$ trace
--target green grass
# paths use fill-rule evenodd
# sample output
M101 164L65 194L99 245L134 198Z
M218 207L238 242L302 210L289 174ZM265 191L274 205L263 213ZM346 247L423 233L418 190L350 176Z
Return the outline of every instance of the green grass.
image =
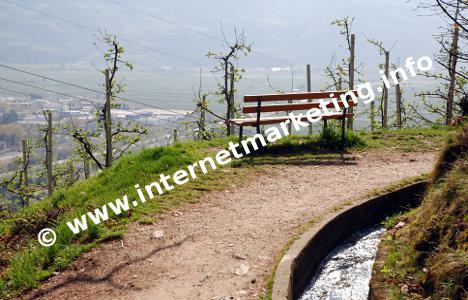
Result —
M407 152L411 151L426 150L439 150L441 146L443 146L447 138L450 136L454 129L453 127L445 126L437 126L430 128L414 128L394 130L377 130L372 132L362 131L356 134L366 142L367 147L372 148L381 148L394 149Z
M281 165L285 164L289 165L328 164L336 163L341 164L342 160L340 155L341 151L341 137L334 130L330 129L315 135L309 136L302 136L294 135L285 137L278 142L253 153L247 159L236 161L235 165L239 167L247 165L253 166L272 165ZM345 151L354 151L364 149L366 145L365 141L352 133L347 133L345 141Z
M94 225L91 221L89 229L76 236L66 227L66 222L88 211L101 206L127 193L130 200L138 197L133 186L138 183L142 186L156 180L160 173L170 174L198 160L214 154L217 150L227 145L227 140L222 139L210 142L190 142L168 147L147 149L137 154L130 155L122 159L113 167L85 181L80 181L69 189L56 191L52 196L10 215L8 219L0 221L0 245L8 245L0 254L2 261L6 262L1 268L1 284L0 292L12 294L35 287L39 282L54 272L65 269L77 256L102 242L121 238L128 223L139 220L143 223L151 223L160 214L184 202L195 203L205 191L218 190L228 187L230 182L241 182L250 172L249 168L228 168L218 169L158 197L156 201L149 201L137 208L99 225ZM53 228L57 233L58 241L49 248L39 246L36 240L37 233L44 227Z
M194 162L214 154L227 146L229 139L219 139L211 141L181 143L173 146L148 149L122 158L111 168L99 173L87 180L80 181L68 189L57 189L52 196L19 211L4 216L0 223L0 295L14 295L35 286L54 272L63 270L82 253L91 249L100 243L121 238L124 234L128 224L137 221L143 224L152 224L165 212L184 203L195 203L205 192L224 189L248 180L250 174L261 171L272 164L298 164L317 163L338 159L339 135L332 131L328 131L318 136L293 136L287 137L249 157L235 161L231 165L220 168L174 189L157 198L157 201L149 201L100 225L91 225L89 229L75 236L67 229L65 222L127 194L130 199L136 199L135 184L145 185L158 179L160 172L168 175ZM367 147L388 147L388 141L380 143L363 133L347 133L346 143L347 149L363 149ZM58 240L54 246L47 248L38 245L36 235L44 227L52 228L57 232ZM408 130L404 132L404 136L412 134L420 137L427 133L433 141L437 131ZM392 139L394 147L403 143L397 139ZM441 129L440 135L445 135L445 129Z
M5 283L3 279L0 279L0 295L6 295L6 288Z
M366 194L367 197L373 197L381 195L398 189L403 187L417 182L426 181L429 179L429 174L422 174L414 176L408 177L407 177L395 183L385 186L385 187L373 190Z

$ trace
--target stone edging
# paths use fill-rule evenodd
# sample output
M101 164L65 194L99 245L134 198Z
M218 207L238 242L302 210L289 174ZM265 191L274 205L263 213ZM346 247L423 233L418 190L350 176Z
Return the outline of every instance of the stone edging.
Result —
M327 215L324 219L311 227L296 240L283 257L279 263L276 271L272 293L272 300L293 300L298 298L303 292L321 261L348 236L356 231L373 225L379 222L389 215L405 208L416 206L420 201L428 183L423 181L411 184L394 191L368 199L363 200L341 211Z

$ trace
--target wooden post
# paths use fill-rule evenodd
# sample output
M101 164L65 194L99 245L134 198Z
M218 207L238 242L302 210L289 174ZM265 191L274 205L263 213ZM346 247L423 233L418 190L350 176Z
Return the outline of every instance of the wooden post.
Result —
M383 104L383 122L382 126L385 130L388 126L388 89L386 85L384 83L384 92L383 97L384 95ZM387 79L389 75L389 51L385 51L385 67L384 72Z
M84 158L83 164L84 162L84 169L85 177L87 180L90 176L90 169L89 160L88 158Z
M231 99L230 95L230 91L228 90L229 78L228 78L230 73L228 63L227 61L224 61L224 95L226 99L225 99L227 103L226 119L230 119L232 107L231 109L231 103L230 99ZM226 135L230 137L231 129L231 124L230 122L226 122Z
M52 195L53 189L53 170L52 165L53 167L52 156L53 153L52 148L53 145L52 140L52 112L48 110L47 115L47 119L48 125L47 130L46 151L46 160L47 172L48 194L49 196Z
M291 74L291 92L293 92L294 88L294 79L293 68L291 64L290 68ZM290 121L287 125L288 131L291 135L293 130L291 122ZM287 111L286 113L288 116L291 112L292 111ZM288 104L291 104L292 102L292 100L288 100ZM257 132L258 134L259 132L259 126L256 127L258 127ZM257 117L257 121L259 118L259 114Z
M375 127L375 104L373 100L370 104L370 121L371 131L374 131Z
M109 168L112 164L113 159L112 154L113 147L112 144L112 130L111 107L111 83L109 77L109 69L105 69L105 74L106 98L106 102L104 107L105 111L104 113L105 117L105 121L104 125L105 129L106 145L106 149L105 166Z
M350 51L349 72L349 90L353 90L354 88L354 83L355 63L355 34L351 34L351 47ZM353 130L354 126L353 125L354 121L354 117L349 117L347 123L347 127L349 130ZM354 108L350 106L349 110L350 114L354 112Z
M177 129L174 129L173 132L173 138L174 144L177 144L179 141L178 133Z
M22 141L23 161L23 180L24 180L23 184L26 188L28 185L28 166L29 156L28 145L28 141L23 139ZM28 201L22 196L21 195L20 202L21 200L20 205L25 207Z
M23 166L24 184L26 186L28 186L28 166L29 156L28 145L28 141L24 139L22 141L23 160Z
M397 128L401 129L402 125L401 114L401 96L400 81L400 77L398 72L396 72L396 78L398 82L395 86L396 100L396 118Z
M73 160L72 162L71 160L67 162L67 175L66 179L67 181L67 185L70 186L72 185L74 181L74 177L75 169L73 164Z
M206 127L206 113L205 109L206 101L206 95L203 95L202 100L202 104L200 113L199 140L205 139L206 131L205 133Z
M307 84L307 91L310 92L311 92L311 68L310 64L307 64L306 68ZM309 129L308 131L309 135L312 135L313 133L313 123L310 123L309 125ZM308 100L308 102L312 102L312 100Z
M234 95L235 89L235 80L234 76L235 76L234 72L234 68L235 67L231 66L230 86L230 95L229 99L230 103L230 112L229 119L233 119L234 117L235 105L234 100L235 102L235 93ZM235 132L235 125L234 127L231 123L229 129L230 135L233 135Z

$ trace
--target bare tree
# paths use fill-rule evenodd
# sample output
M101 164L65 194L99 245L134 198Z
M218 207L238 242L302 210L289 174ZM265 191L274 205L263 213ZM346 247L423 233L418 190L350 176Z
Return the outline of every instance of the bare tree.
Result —
M215 73L222 72L222 83L218 82L218 90L214 93L223 97L220 100L221 103L226 103L226 119L230 119L234 117L235 109L234 97L235 91L235 84L242 78L242 74L246 71L243 69L239 69L236 62L240 59L240 54L247 55L251 50L251 46L246 41L246 37L243 31L239 34L234 27L234 33L235 37L233 42L229 42L226 37L221 27L221 29L225 43L228 49L226 52L208 52L207 57L214 59L218 61L218 65L211 71ZM226 135L232 135L233 131L230 124L226 122Z
M40 200L37 194L38 191L43 190L44 187L36 184L26 183L25 180L25 174L26 174L30 164L30 156L32 149L32 145L29 143L27 143L25 151L25 155L15 160L16 169L14 170L12 175L8 178L4 178L0 179L0 190L4 190L13 195L20 201L20 206L27 206L29 202L29 198L30 199Z
M378 48L380 55L385 55L385 61L383 64L379 64L379 69L383 69L386 77L388 78L389 74L390 62L390 54L391 48L387 49L382 41L377 40L366 37L367 41L372 45ZM386 85L384 83L382 86L382 95L381 95L378 108L380 112L381 123L381 127L386 128L388 127L388 99L389 91ZM371 122L373 122L374 112L375 108L374 105L374 101L371 104Z
M336 65L336 70L334 73L338 76L333 80L338 80L341 86L344 84L346 84L350 90L354 88L355 75L360 75L355 66L355 34L352 33L352 29L353 23L355 19L347 16L341 19L337 19L330 24L336 26L340 29L339 33L344 37L346 43L345 47L348 53L347 57L342 59L341 63ZM354 117L352 117L347 119L347 125L348 129L352 130L354 125ZM329 69L326 75L330 76L334 72ZM349 107L349 112L353 113L354 109L353 107Z
M349 54L346 58L342 58L340 63L332 63L336 59L332 59L332 62L329 67L333 65L335 70L333 72L333 68L327 71L327 75L331 78L336 82L341 81L341 83L349 86L350 84L349 80L350 66L350 59L352 47L351 40L353 21L354 23L355 17L351 18L347 16L341 19L336 19L330 24L338 27L340 35L344 38L346 44L345 47ZM330 74L335 73L335 78Z
M440 46L440 53L435 56L435 60L442 69L440 72L433 72L422 74L428 77L436 80L441 83L433 90L424 91L418 94L422 99L423 107L431 114L437 116L434 121L426 117L422 117L422 114L417 111L418 107L412 106L412 110L415 117L427 123L444 123L448 125L452 123L456 116L461 114L461 107L462 101L467 94L466 85L468 78L466 67L468 60L468 54L466 51L468 39L468 33L466 30L468 21L464 14L468 7L466 0L435 0L435 5L434 2L421 4L420 8L426 9L447 19L447 21L451 26L443 28L436 38Z
M105 33L96 39L107 47L103 55L106 65L106 69L101 72L106 75L106 85L105 83L107 101L103 108L102 106L98 113L98 123L95 130L91 130L80 128L69 128L69 133L79 145L79 152L82 157L89 157L96 165L100 169L110 166L114 159L118 159L123 155L134 145L139 141L141 136L147 133L147 129L137 122L127 121L122 121L112 122L111 108L120 108L122 99L118 96L126 89L123 80L117 81L116 77L118 72L121 68L133 69L133 65L128 61L123 58L125 50L121 45L116 36ZM104 151L101 140L105 136ZM100 160L104 156L104 162Z
M333 55L331 60L329 64L325 69L325 75L327 79L331 81L331 82L325 84L324 90L328 90L331 88L338 90L341 90L344 79L346 76L346 72L342 64L337 64L337 60L335 55Z
M195 112L199 114L199 119L197 120L198 128L198 140L207 140L211 139L211 135L208 131L207 126L207 122L206 113L209 109L208 108L208 102L207 98L208 94L203 92L202 76L202 71L200 67L199 76L199 85L196 91L194 89L194 95L196 106Z
M461 5L463 10L463 5L465 5L465 10L466 8L466 1L464 0L450 1L436 0L438 8L451 20L461 28L466 33L468 33L468 19L462 15L460 11L457 12L457 6L459 10ZM455 13L453 10L455 7Z

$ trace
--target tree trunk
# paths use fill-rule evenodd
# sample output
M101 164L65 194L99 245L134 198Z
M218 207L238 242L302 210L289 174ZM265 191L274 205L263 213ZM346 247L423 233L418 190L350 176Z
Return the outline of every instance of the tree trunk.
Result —
M47 118L48 126L47 130L46 151L46 160L47 174L48 192L49 196L52 195L53 189L53 170L52 165L53 167L52 156L53 152L52 151L52 112L49 111L47 114Z
M355 66L355 34L351 34L351 47L350 51L349 72L349 90L353 90L354 88L354 72ZM353 130L354 126L354 117L351 117L347 119L347 127L349 130ZM353 113L354 111L353 107L350 107L349 110L350 113Z
M105 129L106 145L106 153L105 164L106 168L111 167L113 159L112 154L112 148L113 150L112 141L112 131L111 108L111 83L109 77L109 69L106 69L105 72L106 99L105 108L105 121L104 125Z
M388 89L385 83L384 85L384 91L383 98L384 96L383 103L383 118L382 126L385 130L388 126ZM385 51L385 67L384 69L386 78L388 79L389 73L389 55L390 55L389 51Z
M230 119L231 111L230 95L228 83L229 81L228 60L224 60L224 94L227 107L226 115L226 119ZM230 137L231 129L231 125L230 123L226 123L226 135Z
M311 68L310 64L308 64L306 65L306 69L307 87L307 92L311 92ZM308 134L311 135L313 134L313 123L310 122L309 127ZM312 100L308 100L308 102L312 102Z
M234 76L235 76L234 72L234 68L235 67L231 66L230 71L230 85L229 98L230 108L229 115L229 119L233 119L234 117L235 108L234 97L234 89L235 80ZM235 127L231 125L230 128L230 135L233 135L234 133L234 129Z
M395 85L396 101L396 122L397 128L401 129L402 125L401 114L401 97L400 78L398 71L396 74L396 78L398 82L399 83Z
M206 95L203 95L202 100L201 98L202 103L201 107L200 116L199 140L204 140L206 137L206 113L205 109L206 101Z
M28 185L28 165L29 159L28 144L28 140L24 140L23 138L22 142L23 160L23 166L24 186L27 187ZM28 200L25 196L21 196L21 206L26 206L28 202Z
M84 171L85 177L87 180L90 176L90 169L89 160L88 158L84 158L84 162L83 160L84 166Z
M446 125L450 125L453 118L453 114L454 98L455 91L456 71L458 59L458 50L459 30L459 26L455 23L454 23L452 39L452 42L449 54L449 80L450 78L448 93L446 109ZM455 19L458 19L459 9L459 2L457 2L457 6L455 15Z

